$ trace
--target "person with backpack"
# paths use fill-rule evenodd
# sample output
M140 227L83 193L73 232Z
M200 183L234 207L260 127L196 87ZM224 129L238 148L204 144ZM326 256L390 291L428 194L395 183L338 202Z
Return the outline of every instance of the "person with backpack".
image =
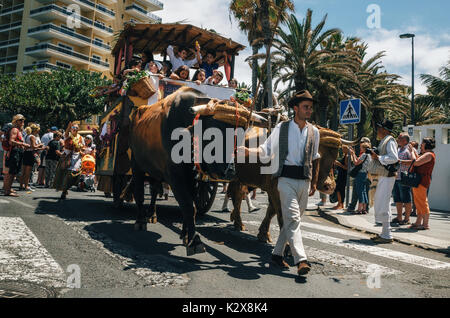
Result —
M4 184L4 196L11 196L18 197L17 193L11 188L14 179L17 174L19 174L22 166L22 162L24 149L29 148L29 145L24 142L21 131L23 130L25 119L24 115L18 114L13 117L12 122L12 128L6 133L6 137L2 144L3 149L7 152L6 157L5 164L8 169L8 173L5 177Z

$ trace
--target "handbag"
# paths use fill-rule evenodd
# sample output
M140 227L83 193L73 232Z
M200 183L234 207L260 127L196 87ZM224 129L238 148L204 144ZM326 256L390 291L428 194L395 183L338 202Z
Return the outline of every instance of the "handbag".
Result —
M367 154L363 162L359 165L358 165L351 169L349 174L352 178L356 178L357 174L359 173L363 166L363 165L367 158Z
M410 171L415 161L414 159L407 171L402 171L400 177L401 177L400 182L402 185L412 187L418 187L420 183L422 176L416 172L412 172Z

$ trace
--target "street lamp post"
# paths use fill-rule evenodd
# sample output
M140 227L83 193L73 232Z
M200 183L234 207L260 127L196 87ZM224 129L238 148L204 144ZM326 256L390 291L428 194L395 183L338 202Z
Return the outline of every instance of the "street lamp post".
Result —
M400 35L400 38L404 39L405 38L411 38L412 40L412 89L411 108L411 124L414 125L415 123L414 106L415 108L414 101L414 40L415 34L407 33L408 34L404 34Z

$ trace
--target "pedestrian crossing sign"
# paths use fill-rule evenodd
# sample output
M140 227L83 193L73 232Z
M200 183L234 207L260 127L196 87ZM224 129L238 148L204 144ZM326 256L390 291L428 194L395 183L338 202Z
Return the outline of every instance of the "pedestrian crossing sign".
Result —
M345 100L340 102L340 123L343 124L350 124L359 123L360 121L361 100L359 99L353 99L349 100Z

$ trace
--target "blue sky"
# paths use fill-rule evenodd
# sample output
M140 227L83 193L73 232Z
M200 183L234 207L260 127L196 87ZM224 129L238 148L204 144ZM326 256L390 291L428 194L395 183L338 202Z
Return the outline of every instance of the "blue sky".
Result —
M399 35L408 32L416 33L415 48L416 58L415 62L416 70L415 76L416 86L416 93L426 93L426 87L420 82L419 75L424 73L437 75L440 69L450 58L450 0L433 0L429 1L411 0L375 0L371 1L361 0L294 0L295 12L301 22L308 8L313 9L313 27L317 24L325 14L329 15L324 29L339 28L343 31L345 36L357 36L369 44L369 56L381 51L386 51L386 55L383 59L383 63L387 71L402 76L401 82L410 85L411 81L411 40L399 39ZM229 0L162 0L164 4L164 10L156 13L163 18L163 22L173 22L186 19L188 23L214 29L223 35L248 46L247 37L238 29L236 20L230 21L228 11ZM243 60L252 54L248 48L239 55L236 61L236 76L239 81L251 82L251 70ZM381 10L381 21L380 28L371 29L367 25L367 19L371 13L365 12L370 4L376 4Z

